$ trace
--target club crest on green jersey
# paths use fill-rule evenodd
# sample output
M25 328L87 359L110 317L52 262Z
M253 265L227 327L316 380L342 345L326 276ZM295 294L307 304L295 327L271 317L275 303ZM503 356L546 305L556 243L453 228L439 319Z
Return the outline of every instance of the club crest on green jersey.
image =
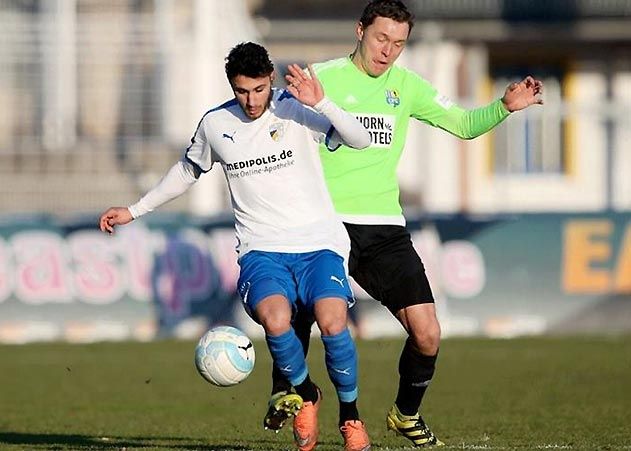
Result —
M285 131L285 127L284 123L280 122L276 122L272 124L271 124L269 128L269 132L270 136L274 141L278 142L283 136Z
M400 103L400 98L397 90L393 89L394 90L390 90L386 89L385 92L386 98L386 102L394 107L398 106Z

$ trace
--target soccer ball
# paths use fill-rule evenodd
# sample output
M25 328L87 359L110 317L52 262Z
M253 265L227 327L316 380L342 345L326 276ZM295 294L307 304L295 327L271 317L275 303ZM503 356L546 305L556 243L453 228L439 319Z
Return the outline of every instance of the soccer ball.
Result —
M221 326L210 329L200 339L195 350L195 364L200 375L211 384L222 387L235 385L245 380L252 371L255 363L255 353L252 342L243 332L236 328L228 326Z

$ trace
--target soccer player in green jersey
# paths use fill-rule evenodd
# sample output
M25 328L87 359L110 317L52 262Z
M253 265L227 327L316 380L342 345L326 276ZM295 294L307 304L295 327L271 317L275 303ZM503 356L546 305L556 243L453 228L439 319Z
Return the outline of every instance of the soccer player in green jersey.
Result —
M332 153L321 147L320 152L327 184L336 209L343 221L351 239L349 273L365 291L385 306L399 321L408 335L399 360L399 386L396 398L386 417L387 427L409 439L417 446L442 445L424 422L419 413L421 402L434 373L440 339L440 326L437 319L433 296L422 262L413 247L399 203L399 189L396 170L405 143L410 117L442 129L462 139L472 139L492 129L514 112L541 103L542 83L531 77L508 86L503 97L481 108L465 110L439 94L432 85L415 73L394 64L404 48L413 25L413 16L402 2L397 0L373 0L365 8L356 29L357 46L350 56L314 65L317 76L334 102L360 119L372 136L372 145L360 153L343 146ZM278 430L287 418L283 410L283 401L291 396L291 388L282 378L278 371L274 370L273 393L263 425ZM294 326L307 351L311 321L298 316Z

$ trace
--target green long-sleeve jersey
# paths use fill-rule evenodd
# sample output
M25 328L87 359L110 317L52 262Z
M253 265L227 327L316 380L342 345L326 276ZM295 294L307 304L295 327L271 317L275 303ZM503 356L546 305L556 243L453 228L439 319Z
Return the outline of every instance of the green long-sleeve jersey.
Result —
M328 187L337 211L345 222L364 224L404 224L399 198L399 188L396 171L405 142L410 118L416 119L464 139L474 138L492 129L509 115L501 100L497 100L484 107L467 111L439 94L431 84L413 72L395 65L379 77L372 77L360 71L348 57L316 64L314 68L327 96L344 109L354 114L370 132L372 140L370 147L360 151L343 146L332 152L321 145L320 154Z

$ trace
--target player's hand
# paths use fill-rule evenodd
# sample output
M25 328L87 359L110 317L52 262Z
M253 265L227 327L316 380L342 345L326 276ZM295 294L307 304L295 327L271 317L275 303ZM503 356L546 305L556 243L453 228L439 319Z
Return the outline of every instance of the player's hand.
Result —
M504 95L502 98L503 103L509 112L519 111L528 107L534 104L543 104L543 101L541 97L543 92L543 84L541 81L529 76L517 83L512 83L507 87Z
M304 71L296 64L290 64L288 67L288 73L285 77L288 83L287 89L297 100L306 105L312 107L324 98L324 91L311 65L308 65L308 74Z
M114 233L114 227L118 225L123 225L132 222L133 218L127 207L111 207L100 216L99 226L102 231L110 234Z

